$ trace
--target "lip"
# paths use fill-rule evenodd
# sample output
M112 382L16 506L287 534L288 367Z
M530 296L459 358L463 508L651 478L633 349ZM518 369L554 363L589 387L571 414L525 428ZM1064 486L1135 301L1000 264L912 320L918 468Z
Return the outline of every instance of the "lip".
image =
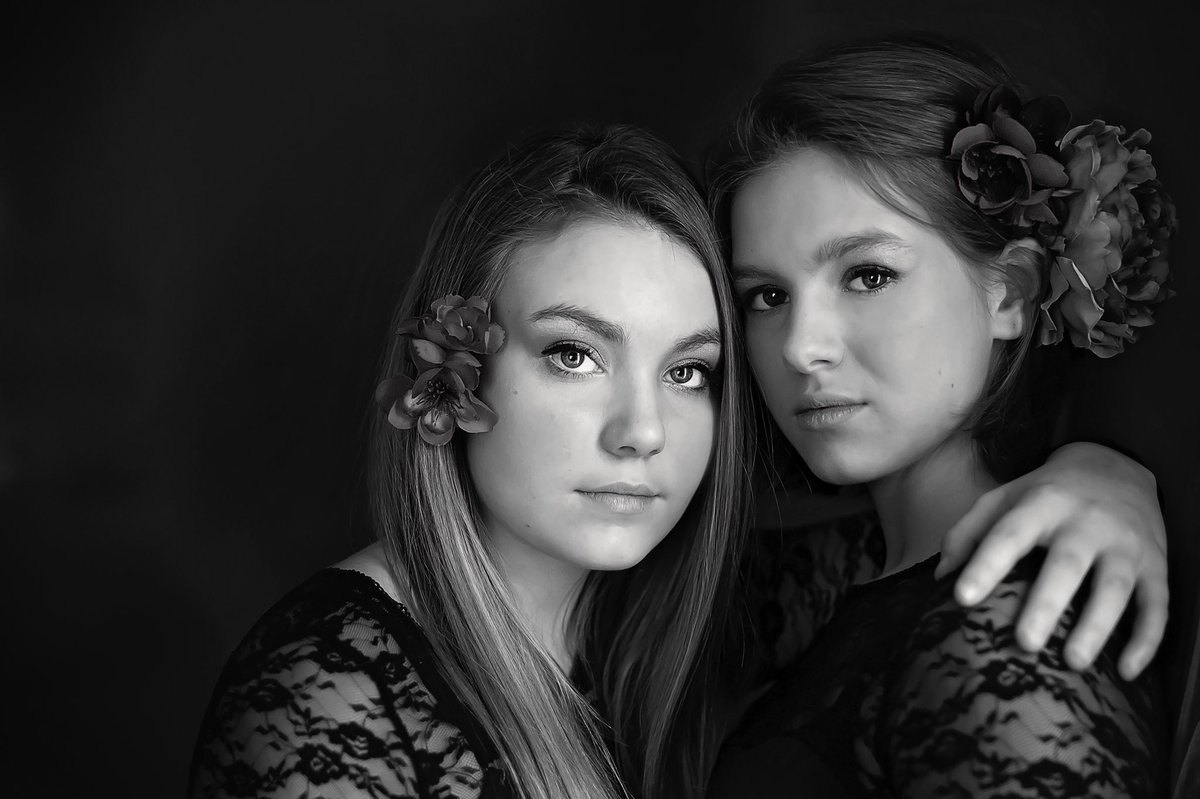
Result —
M800 426L810 430L821 430L833 427L849 419L862 409L866 404L850 397L831 394L814 394L802 397L793 416Z
M657 491L644 484L618 482L585 489L577 489L577 492L587 499L617 513L630 514L639 513L647 510L660 495Z

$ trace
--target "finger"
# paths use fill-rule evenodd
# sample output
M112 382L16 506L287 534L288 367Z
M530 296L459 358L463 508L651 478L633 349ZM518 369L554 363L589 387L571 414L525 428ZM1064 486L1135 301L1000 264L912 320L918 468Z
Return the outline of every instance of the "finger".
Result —
M1077 672L1090 666L1101 649L1108 640L1129 603L1136 585L1137 565L1131 558L1114 555L1102 558L1097 565L1086 605L1065 646L1064 657L1068 665Z
M1018 621L1016 635L1018 643L1026 650L1032 652L1041 650L1076 593L1092 565L1094 553L1087 549L1085 539L1081 538L1074 542L1060 539L1056 540L1047 556L1031 589Z
M1053 531L1055 520L1063 518L1055 512L1055 503L1051 500L1040 500L1027 494L1021 504L1008 510L993 526L977 547L956 583L956 597L961 604L969 606L979 601L990 593L1004 576L1046 535Z
M935 579L939 579L960 567L974 549L978 541L991 526L1004 508L1006 500L1006 492L1002 488L985 492L944 536L941 543L941 557L934 573Z
M1168 618L1169 590L1165 571L1144 571L1137 584L1138 613L1131 639L1123 651L1118 664L1118 671L1124 679L1131 680L1137 677L1151 661L1162 642Z

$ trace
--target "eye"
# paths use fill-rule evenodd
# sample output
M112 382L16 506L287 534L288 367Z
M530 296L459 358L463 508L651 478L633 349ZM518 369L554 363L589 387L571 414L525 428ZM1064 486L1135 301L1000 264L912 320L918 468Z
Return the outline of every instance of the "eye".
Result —
M696 389L702 389L708 387L710 381L711 369L707 364L699 363L684 363L671 368L666 374L667 379L673 384L681 388Z
M744 295L743 302L748 309L754 311L764 311L782 305L788 301L788 296L786 292L776 286L760 286L749 291Z
M562 371L577 374L590 374L600 370L595 353L590 349L581 344L572 342L563 342L551 346L543 352L554 366Z
M871 293L879 291L894 282L897 275L893 270L883 267L871 265L854 268L848 272L848 279L847 288L852 291L864 293Z

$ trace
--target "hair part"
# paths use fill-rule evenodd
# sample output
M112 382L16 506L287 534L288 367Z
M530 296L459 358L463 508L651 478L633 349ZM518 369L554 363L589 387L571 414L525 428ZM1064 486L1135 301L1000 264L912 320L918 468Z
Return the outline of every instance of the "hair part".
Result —
M521 795L541 799L623 795L625 783L641 796L701 796L719 744L719 709L706 699L716 694L715 648L719 646L747 512L745 397L748 385L733 300L714 231L698 186L674 151L652 135L632 128L577 126L532 137L482 169L442 207L394 323L420 313L445 294L496 296L518 248L591 219L658 229L695 253L710 274L719 313L723 347L716 436L709 472L681 522L640 564L622 572L592 572L570 612L569 625L605 720L597 714L528 631L489 552L460 437L444 447L431 447L374 416L371 435L370 489L376 527L395 576L431 642L448 682L498 749ZM382 364L382 376L405 370L404 342L394 340Z

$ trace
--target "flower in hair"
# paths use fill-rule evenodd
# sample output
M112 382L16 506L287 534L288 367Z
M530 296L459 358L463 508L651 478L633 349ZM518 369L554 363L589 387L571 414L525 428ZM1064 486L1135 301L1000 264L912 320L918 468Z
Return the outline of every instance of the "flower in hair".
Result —
M1109 358L1137 339L1138 330L1153 323L1152 306L1171 296L1167 260L1169 240L1177 227L1174 204L1161 188L1150 156L1143 148L1151 136L1142 128L1127 136L1125 129L1099 120L1067 130L1070 115L1060 98L1043 96L1023 105L1009 87L999 86L980 93L964 128L953 138L951 156L960 160L957 182L963 196L983 213L1011 226L1015 237L1033 235L1048 252L1049 272L1038 321L1038 342L1055 345L1068 335L1074 345Z
M1055 142L1065 130L1070 117L1064 103L1058 97L1041 97L1023 106L1009 87L1000 86L980 95L968 120L969 125L958 132L951 145L951 157L961 160L957 178L961 193L985 214L999 217L1015 227L1031 227L1038 222L1058 222L1048 204L1049 199L1060 195L1068 183L1068 175L1057 157Z
M1169 241L1177 226L1174 204L1163 191L1150 156L1143 148L1151 136L1142 128L1127 136L1124 128L1097 120L1069 131L1061 142L1072 193L1062 201L1065 219L1059 230L1047 231L1046 242L1052 254L1048 294L1041 305L1040 343L1057 344L1067 331L1074 346L1086 348L1102 358L1122 352L1126 343L1136 342L1139 329L1154 323L1152 307L1174 294L1167 286Z
M452 350L463 350L482 355L494 354L503 343L504 332L500 325L491 321L487 302L479 297L464 298L458 295L449 295L434 302L431 306L433 316L414 317L401 324L397 331L401 335L413 336L415 340L423 339Z
M396 330L397 335L409 337L408 356L418 371L415 379L402 374L385 379L376 389L376 402L386 410L388 422L398 429L416 428L422 440L431 445L440 446L448 442L457 428L475 434L490 431L498 420L496 413L473 393L479 386L481 363L477 355L491 355L499 350L504 340L504 330L491 320L487 301L477 297L465 298L450 294L433 302L427 314L405 320Z

